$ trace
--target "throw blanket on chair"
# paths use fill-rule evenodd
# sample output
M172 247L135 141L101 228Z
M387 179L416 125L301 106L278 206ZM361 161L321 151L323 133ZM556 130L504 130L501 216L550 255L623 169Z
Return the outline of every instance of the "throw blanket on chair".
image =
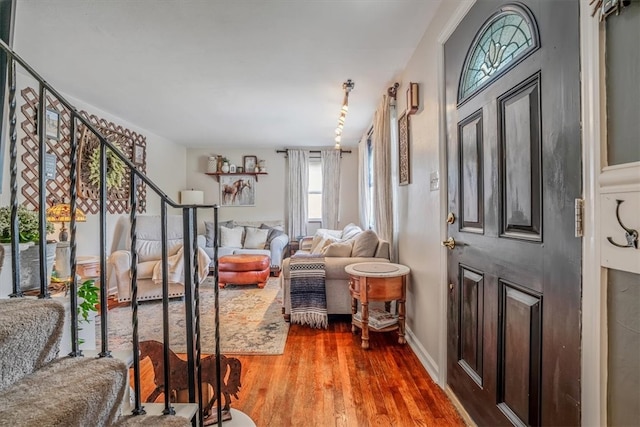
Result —
M308 325L314 328L327 328L328 322L327 307L325 285L325 265L323 257L303 257L297 256L290 259L290 288L291 310L291 322L303 325Z
M179 283L184 285L184 260L183 249L181 246L176 254L167 257L168 277L168 283ZM204 250L202 248L198 248L198 283L201 283L205 279L209 272L209 265L211 260ZM162 283L162 262L158 261L154 266L152 279L157 284Z

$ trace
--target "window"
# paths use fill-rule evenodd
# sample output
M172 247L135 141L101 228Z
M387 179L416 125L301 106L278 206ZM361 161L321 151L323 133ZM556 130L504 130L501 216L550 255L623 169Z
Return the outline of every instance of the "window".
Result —
M308 205L308 221L322 221L322 167L320 158L309 158L309 170Z
M530 53L537 49L539 45L539 37L533 19L528 10L516 5L508 5L489 18L478 33L467 55L463 69L458 99L460 103L469 98L493 80L500 74L515 65L522 60Z

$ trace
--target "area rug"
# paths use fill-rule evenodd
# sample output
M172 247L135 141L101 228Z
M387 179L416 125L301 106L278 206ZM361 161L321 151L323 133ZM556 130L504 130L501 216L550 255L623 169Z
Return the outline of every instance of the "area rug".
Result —
M219 291L220 321L220 345L222 354L273 355L283 354L289 328L289 324L284 321L281 311L282 299L279 278L269 278L267 285L262 290L254 285L228 285ZM207 280L200 286L201 342L202 354L215 354L215 340L214 289L211 282ZM132 345L131 306L113 308L108 312L109 350L130 350ZM139 303L138 324L139 341L150 340L163 341L162 318L162 300ZM169 302L170 348L177 353L186 353L186 327L184 301L178 299ZM100 349L100 319L96 317L96 348Z

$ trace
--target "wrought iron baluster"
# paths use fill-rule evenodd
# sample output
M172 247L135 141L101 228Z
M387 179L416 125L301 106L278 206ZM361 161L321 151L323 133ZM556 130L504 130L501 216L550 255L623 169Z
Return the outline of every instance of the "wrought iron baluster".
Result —
M106 282L106 272L107 268L106 261L106 243L107 239L106 234L107 208L108 199L107 198L106 173L107 169L106 148L106 139L98 132L93 130L98 137L100 144L99 148L100 150L100 281L101 285L100 296L100 304L104 309L101 310L101 348L100 357L111 357L111 353L108 345L108 325L107 320L108 303L106 294L108 285Z
M169 296L168 273L168 260L167 237L167 204L164 198L161 202L161 250L162 256L161 260L162 274L162 287L163 291L162 296L163 333L164 387L164 391L172 390L171 385L170 352L169 343L170 345L169 322ZM170 401L170 393L164 392L164 401L165 407L162 414L169 415L175 415L175 410Z
M46 223L46 195L47 191L46 186L45 165L45 161L47 137L45 128L46 124L46 99L47 93L44 85L40 82L39 89L39 98L37 118L38 127L39 145L38 155L39 209L38 213L39 219L39 237L40 279L40 293L37 298L49 299L50 295L48 287L49 281L47 277Z
M222 382L221 377L221 366L220 337L219 302L219 280L218 257L218 249L219 245L218 240L219 221L218 216L218 205L214 205L214 210L214 292L215 330L215 351L216 357L215 361L216 371L216 388L217 414L218 426L222 427L222 399L221 386Z
M137 271L137 218L137 207L136 178L135 169L130 169L130 221L131 227L130 231L131 243L131 291L132 325L133 357L134 379L135 406L132 412L135 415L144 415L146 412L141 402L140 363L138 325L138 303L137 298L138 294Z
M20 276L19 228L17 214L18 204L17 197L18 193L17 182L17 132L16 127L17 123L16 114L16 75L15 62L12 56L9 54L9 74L8 78L9 88L9 111L10 125L9 129L10 141L10 201L11 230L12 276L12 292L9 297L22 297L23 293L21 289Z
M82 350L79 348L78 335L78 298L77 294L78 286L76 271L77 273L77 234L76 212L77 196L77 146L76 123L76 111L72 110L70 114L70 200L71 219L70 224L70 259L71 273L69 287L70 285L70 298L71 336L72 350L69 356L83 356Z

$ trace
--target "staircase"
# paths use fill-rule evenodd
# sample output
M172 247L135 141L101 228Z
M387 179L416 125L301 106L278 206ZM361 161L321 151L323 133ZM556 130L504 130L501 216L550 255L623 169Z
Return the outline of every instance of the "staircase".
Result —
M217 206L180 205L174 202L143 173L95 127L6 44L0 39L0 56L5 56L5 66L0 71L8 80L7 110L0 102L0 112L4 126L9 132L11 235L18 236L17 211L19 207L16 87L16 66L20 68L38 83L38 111L46 111L48 99L55 99L70 115L69 164L63 169L69 174L70 186L68 197L71 208L71 220L69 224L71 277L68 295L70 307L78 307L76 223L78 168L78 146L77 129L82 125L99 139L100 163L99 205L100 233L100 283L107 284L106 230L107 212L107 150L120 159L126 166L131 230L131 268L132 296L131 307L133 331L132 354L117 355L110 352L108 334L108 309L101 310L101 348L94 354L83 354L78 343L78 315L75 309L68 310L72 351L67 355L58 354L66 315L64 306L51 298L46 262L48 249L44 238L39 242L40 284L38 297L26 297L21 288L19 240L13 237L10 245L11 265L0 266L11 271L11 290L10 299L0 299L0 426L102 426L121 425L172 426L203 425L203 398L201 389L198 264L196 230L198 209L213 209L216 224L218 215ZM138 329L136 224L139 183L146 184L146 192L159 196L163 240L162 251L167 254L167 208L176 208L182 210L185 296L189 403L179 404L171 402L171 393L165 393L164 403L142 404L140 393L140 367ZM47 137L43 131L38 133L38 203L40 237L46 235L47 186L45 173ZM165 387L171 391L170 376L168 304L167 261L165 255L163 262L163 308ZM216 351L217 380L215 396L220 403L220 352ZM100 307L107 307L107 286L100 286ZM45 130L45 114L38 114L37 129ZM217 281L217 264L214 275L216 295L216 328L218 324ZM218 404L217 413L218 426L222 425L222 410ZM133 369L133 385L129 385L129 369ZM216 331L216 349L219 350L219 333Z

